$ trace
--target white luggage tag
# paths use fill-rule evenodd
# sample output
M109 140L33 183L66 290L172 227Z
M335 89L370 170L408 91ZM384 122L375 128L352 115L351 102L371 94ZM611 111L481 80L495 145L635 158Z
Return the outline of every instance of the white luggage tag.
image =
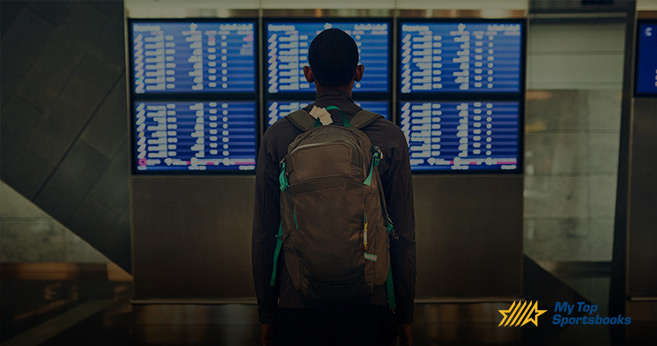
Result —
M320 118L319 119L323 126L330 125L333 121L331 117L331 114L323 108L322 108L314 106L313 107L310 112L310 114L316 119Z

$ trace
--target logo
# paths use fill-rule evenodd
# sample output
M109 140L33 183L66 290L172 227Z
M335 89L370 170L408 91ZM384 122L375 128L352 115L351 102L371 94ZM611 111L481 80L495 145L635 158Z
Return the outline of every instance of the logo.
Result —
M579 301L574 304L567 302L556 302L553 317L552 324L562 327L569 325L627 325L631 324L631 318L620 315L613 317L605 317L595 313L599 310L597 305Z
M511 327L521 327L530 322L538 327L538 317L548 311L546 310L538 310L538 301L532 303L532 301L528 302L514 301L510 308L507 310L498 310L503 317L504 317L498 326Z

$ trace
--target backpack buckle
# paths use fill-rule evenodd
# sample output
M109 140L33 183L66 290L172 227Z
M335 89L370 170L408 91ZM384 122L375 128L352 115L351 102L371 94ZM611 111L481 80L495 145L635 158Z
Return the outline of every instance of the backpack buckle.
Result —
M380 160L383 159L383 155L384 156L379 146L374 145L373 144L372 149L373 154L378 154L378 157Z
M387 220L387 225L386 230L391 237L395 240L399 240L399 236L396 232L394 228L394 226L388 215Z
M383 158L383 154L379 147L374 145L372 147L372 151L373 155L372 157L373 161L373 165L378 167L381 159Z

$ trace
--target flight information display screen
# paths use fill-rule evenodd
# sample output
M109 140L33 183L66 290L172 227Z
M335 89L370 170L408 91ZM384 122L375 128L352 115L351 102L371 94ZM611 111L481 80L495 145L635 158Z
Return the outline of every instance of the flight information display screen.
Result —
M651 95L657 95L657 22L640 22L638 32L636 78L636 88L635 92L638 94Z
M389 92L390 56L390 28L388 22L270 22L265 25L266 29L267 61L267 91L271 94L276 93L311 92L315 89L305 79L303 72L303 66L308 66L308 51L311 41L321 32L326 29L333 28L341 29L353 37L359 48L360 61L365 67L364 77L361 81L354 84L354 91L369 92Z
M174 101L139 101L134 103L134 125L136 160L136 171L254 171L256 162L256 102L232 101L228 102Z
M269 103L267 109L267 126L271 126L277 121L289 114L297 110L304 108L313 103L313 101L274 101ZM389 109L387 101L356 101L355 103L362 108L381 115L388 119L389 119Z
M520 106L519 102L492 101L445 102L439 101L402 102L400 109L400 126L409 144L411 168L415 171L461 171L466 170L477 171L514 171L519 169L520 137L519 128Z
M173 22L131 21L131 60L135 94L164 93L243 92L256 92L256 81L255 22Z
M405 22L401 24L399 49L400 55L400 90L402 94L417 93L466 92L508 92L517 93L521 91L522 69L522 23L468 22Z

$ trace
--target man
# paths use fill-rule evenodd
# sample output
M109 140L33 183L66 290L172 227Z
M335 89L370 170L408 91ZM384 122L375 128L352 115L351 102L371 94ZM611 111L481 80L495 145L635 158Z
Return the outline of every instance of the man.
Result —
M414 306L416 266L413 196L408 147L404 136L399 127L381 117L361 129L384 154L378 167L389 215L399 236L399 240L391 240L391 265L397 309L393 312L388 309L385 287L380 287L368 304L348 304L324 306L305 306L300 293L293 286L286 268L284 254L278 266L279 280L275 287L270 285L275 245L280 218L279 164L287 153L288 145L302 132L285 117L271 126L264 135L260 146L256 175L256 190L252 245L253 274L258 301L263 345L388 345L398 333L403 345L411 345ZM363 79L364 65L358 65L358 47L351 37L339 29L328 29L319 34L309 46L309 66L304 66L304 74L308 82L316 85L317 97L315 103L305 109L310 112L313 106L320 107L337 106L350 118L362 109L352 101L351 92L354 82ZM331 114L334 124L343 124L338 111Z

